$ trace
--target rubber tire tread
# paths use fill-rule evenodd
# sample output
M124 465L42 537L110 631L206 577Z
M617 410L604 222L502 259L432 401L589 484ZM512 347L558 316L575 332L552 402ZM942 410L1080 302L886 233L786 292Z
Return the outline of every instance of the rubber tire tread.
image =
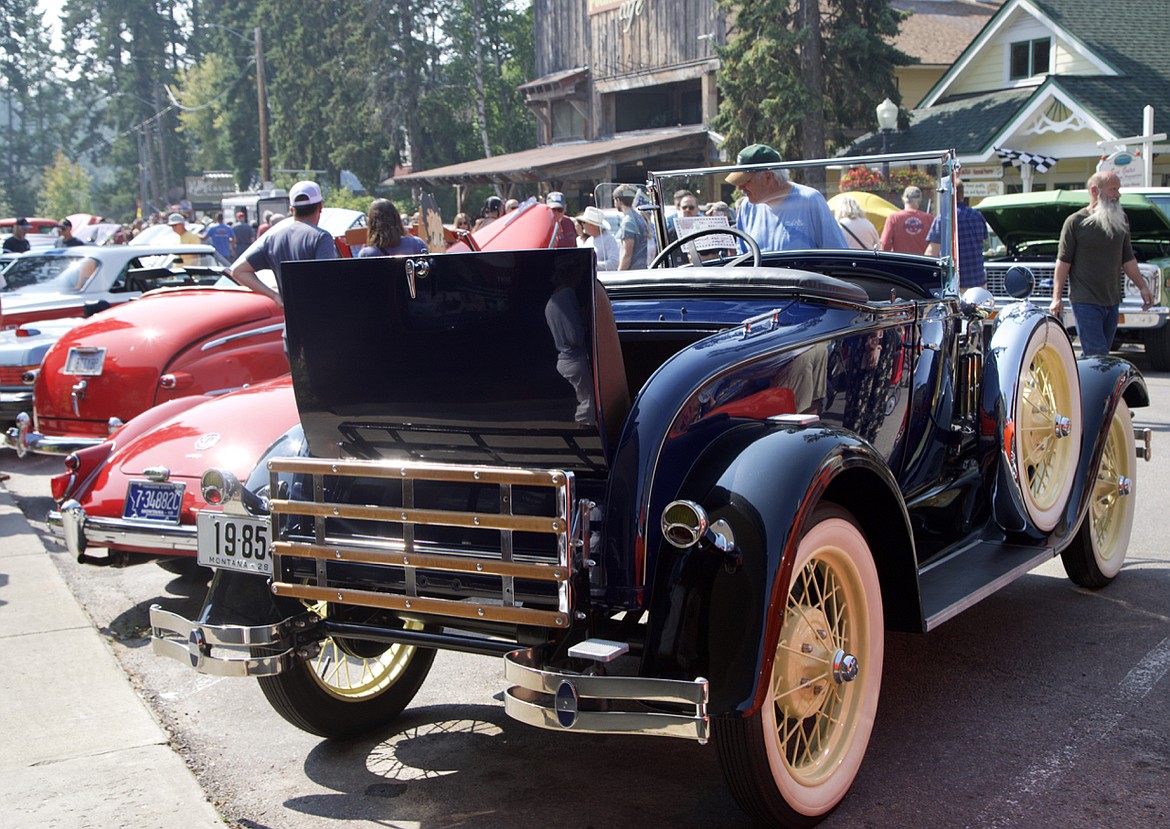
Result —
M1116 576L1109 576L1102 572L1097 564L1092 541L1090 536L1092 531L1091 513L1084 518L1073 539L1060 555L1066 573L1071 581L1079 586L1089 589L1100 589L1110 584ZM1126 405L1126 428L1132 429L1132 422L1128 417L1129 409ZM1124 557L1126 550L1119 550L1117 554ZM1112 429L1112 417L1106 427ZM1117 406L1125 406L1124 401L1120 401ZM1135 510L1136 504L1128 508ZM1132 494L1129 498L1137 497Z
M712 730L723 777L736 802L743 811L762 825L787 829L807 829L822 822L837 809L844 798L823 813L816 815L806 815L792 808L775 786L752 785L753 782L772 780L772 773L762 741L761 713L757 711L752 717L721 717L712 719ZM809 530L828 518L843 518L861 531L861 525L850 511L834 503L824 502L816 506L808 525Z
M1170 371L1170 320L1160 328L1151 330L1145 338L1145 351L1150 361L1151 368L1156 371Z
M302 731L327 739L346 739L364 735L388 726L414 698L430 670L436 654L435 648L417 648L399 680L374 697L353 702L346 702L327 694L313 675L311 662L301 662L290 671L273 676L257 678L261 690L271 706L281 717Z
M771 772L764 749L750 750L752 741L759 738L759 727L751 724L755 721L739 717L725 717L712 720L712 728L720 731L720 738L714 740L718 753L719 765L736 802L744 812L764 826L779 826L788 829L807 829L821 823L836 807L821 815L809 816L793 810L775 788L743 785L746 780L766 780L771 778Z

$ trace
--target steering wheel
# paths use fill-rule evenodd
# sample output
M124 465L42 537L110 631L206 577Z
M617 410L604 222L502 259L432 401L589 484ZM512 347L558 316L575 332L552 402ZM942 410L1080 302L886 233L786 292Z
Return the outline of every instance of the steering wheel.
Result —
M648 268L653 269L661 266L668 256L699 237L714 235L731 235L745 242L749 249L748 252L724 263L723 267L733 267L751 257L753 267L759 267L761 262L761 251L756 241L748 234L734 227L710 227L701 229L675 240L662 249L650 264Z

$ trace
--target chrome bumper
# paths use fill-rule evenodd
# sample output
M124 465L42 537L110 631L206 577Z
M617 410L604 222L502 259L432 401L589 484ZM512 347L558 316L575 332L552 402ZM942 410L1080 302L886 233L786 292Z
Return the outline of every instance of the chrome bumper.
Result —
M50 533L63 542L72 555L79 557L85 553L88 546L122 546L182 552L194 555L197 550L195 525L159 525L134 522L120 518L90 517L76 500L70 500L61 505L60 510L49 511L47 522Z
M297 646L295 633L310 627L314 619L308 614L290 618L276 624L263 626L207 625L188 620L155 604L150 607L151 641L153 653L188 664L199 673L223 677L272 676L283 672L312 657L317 649L311 645ZM261 657L253 656L250 649L254 647L284 647L284 651Z
M47 436L31 430L31 419L26 412L21 412L16 419L16 425L7 429L4 435L4 446L15 450L19 457L23 457L29 453L56 455L67 455L85 448L103 443L108 438L102 437L81 437Z
M592 733L653 735L688 738L707 743L710 724L707 710L709 682L701 677L691 681L640 677L588 675L548 671L541 668L538 648L515 650L505 656L505 678L516 685L505 694L505 711L512 718L533 726L553 730ZM673 712L636 709L657 705L693 706L693 713L686 711Z

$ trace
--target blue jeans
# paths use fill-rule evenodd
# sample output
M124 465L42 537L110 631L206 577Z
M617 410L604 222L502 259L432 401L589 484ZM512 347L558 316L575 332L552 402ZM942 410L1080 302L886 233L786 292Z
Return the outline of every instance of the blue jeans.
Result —
M1105 306L1083 303L1073 303L1072 308L1076 323L1077 333L1080 340L1083 356L1109 354L1118 324L1119 311L1117 306Z

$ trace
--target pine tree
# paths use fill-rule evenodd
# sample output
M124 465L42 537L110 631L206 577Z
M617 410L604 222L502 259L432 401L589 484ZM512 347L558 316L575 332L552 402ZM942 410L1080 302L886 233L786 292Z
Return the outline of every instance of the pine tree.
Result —
M726 144L733 151L752 143L768 143L788 158L825 157L849 140L851 133L872 128L874 107L885 97L900 100L894 82L894 68L914 62L891 44L903 17L884 0L719 0L719 9L729 16L728 43L718 50L721 60L719 113L712 125L726 136Z

